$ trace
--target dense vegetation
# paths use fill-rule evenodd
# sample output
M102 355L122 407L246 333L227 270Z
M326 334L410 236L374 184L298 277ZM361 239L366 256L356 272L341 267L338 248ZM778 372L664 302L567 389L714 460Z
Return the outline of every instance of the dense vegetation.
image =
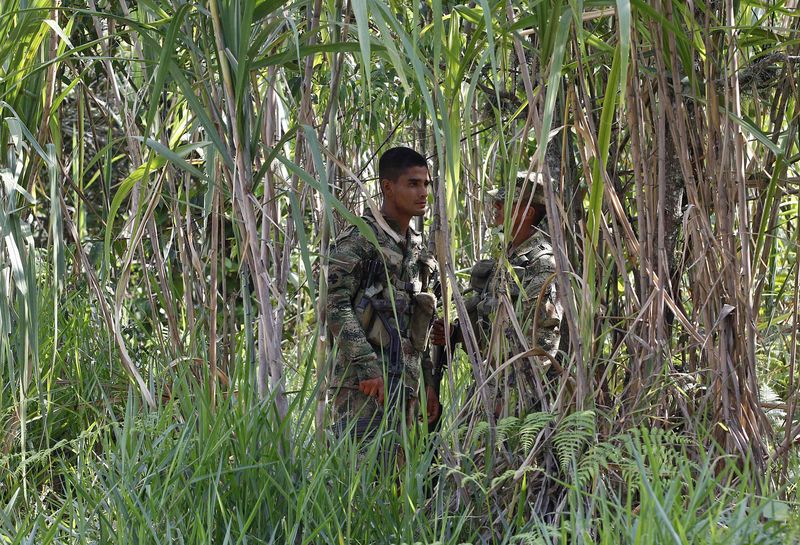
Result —
M797 74L800 22L795 1L485 0L467 2L211 0L207 2L7 0L0 5L0 532L1 543L787 543L797 538L798 425L795 369L800 305ZM330 435L325 412L329 350L324 325L329 242L375 198L375 157L389 145L409 145L430 156L435 189L431 213L421 223L442 265L446 318L464 316L463 284L469 265L497 244L483 205L487 189L512 185L517 169L545 172L547 206L565 312L560 370L540 411L496 420L484 410L456 419L485 371L473 343L453 352L444 389L444 425L436 438L417 428L402 438L407 462L394 473L383 468L377 444L365 454Z

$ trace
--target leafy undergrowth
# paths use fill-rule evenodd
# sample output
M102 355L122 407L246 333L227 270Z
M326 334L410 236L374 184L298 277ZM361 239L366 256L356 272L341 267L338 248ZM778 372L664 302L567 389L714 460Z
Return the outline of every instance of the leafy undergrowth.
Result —
M12 450L0 459L4 476L0 484L0 543L106 543L125 544L164 543L443 543L763 544L791 542L798 528L791 503L777 500L777 494L756 494L769 481L741 469L733 460L700 450L679 433L642 428L601 443L593 442L593 414L584 413L562 419L543 413L499 422L494 447L489 448L488 434L479 434L466 443L458 467L447 464L433 443L415 432L403 438L407 462L401 467L385 464L376 445L359 451L349 440L336 441L330 434L323 449L314 437L312 381L307 380L293 399L290 422L278 427L269 406L242 394L224 395L212 410L206 386L189 374L174 379L171 395L156 412L143 409L132 394L115 409L107 400L105 410L93 409L94 421L39 450ZM552 430L552 451L560 470L544 479L536 467L516 474L511 469L500 477L486 477L476 459L486 451L528 452L534 444L533 435L548 429ZM549 483L562 497L557 511L543 514L524 504L531 495L526 489ZM50 409L50 419L71 409L66 405ZM384 433L386 443L395 439Z

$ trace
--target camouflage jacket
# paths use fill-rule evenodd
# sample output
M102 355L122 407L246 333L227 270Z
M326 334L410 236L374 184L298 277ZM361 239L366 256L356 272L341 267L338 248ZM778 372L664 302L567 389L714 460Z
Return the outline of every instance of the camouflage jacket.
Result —
M427 350L428 335L436 303L431 291L438 277L436 261L423 244L421 235L409 226L404 244L397 243L383 231L370 212L361 217L372 227L380 246L380 251L354 226L347 227L339 236L331 253L328 276L328 325L338 349L334 373L337 384L351 386L361 380L382 376L384 369L391 372L389 357L389 339L383 320L387 319L400 332L401 370L407 387L416 388L421 373L427 382L431 377L431 361ZM390 226L397 231L397 226L387 217Z
M563 309L558 297L553 274L556 270L552 247L546 227L540 227L529 239L508 254L508 263L514 275L497 265L496 260L481 260L473 267L470 283L476 293L467 300L467 307L482 350L486 350L495 320L501 293L506 292L515 310L516 317L530 347L534 347L531 342L535 324L535 345L541 347L552 356L556 354L560 340L560 325ZM521 343L513 341L508 349L510 357L522 351ZM504 323L506 338L515 339L510 323Z

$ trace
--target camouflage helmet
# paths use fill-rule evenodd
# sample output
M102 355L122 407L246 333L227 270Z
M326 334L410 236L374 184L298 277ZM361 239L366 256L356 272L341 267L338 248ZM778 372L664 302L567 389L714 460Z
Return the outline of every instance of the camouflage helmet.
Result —
M517 172L513 198L513 202L525 201L529 201L533 204L544 205L544 175L537 172L530 172L525 170ZM493 201L505 201L507 194L506 187L500 187L486 192Z

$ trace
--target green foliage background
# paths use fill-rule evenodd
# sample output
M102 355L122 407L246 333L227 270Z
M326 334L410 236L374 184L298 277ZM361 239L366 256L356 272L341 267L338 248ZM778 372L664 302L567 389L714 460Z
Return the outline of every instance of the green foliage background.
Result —
M798 292L797 113L798 18L795 1L600 1L556 0L447 2L350 1L66 2L8 0L0 5L0 385L0 539L5 543L363 543L384 542L583 543L784 543L794 535L797 419L795 409ZM435 185L432 213L422 222L443 266L448 318L464 314L460 284L469 265L494 245L482 205L485 191L495 185L513 186L516 170L546 171L549 223L561 271L556 279L566 308L559 394L541 413L496 421L480 413L458 430L455 421L483 356L472 346L456 353L445 390L446 427L437 440L415 431L403 439L408 460L397 476L381 470L377 445L365 457L326 434L325 272L329 241L360 213L374 191L374 159L386 146L408 144L430 156ZM554 509L539 509L550 488L558 491ZM557 464L539 467L547 452Z

